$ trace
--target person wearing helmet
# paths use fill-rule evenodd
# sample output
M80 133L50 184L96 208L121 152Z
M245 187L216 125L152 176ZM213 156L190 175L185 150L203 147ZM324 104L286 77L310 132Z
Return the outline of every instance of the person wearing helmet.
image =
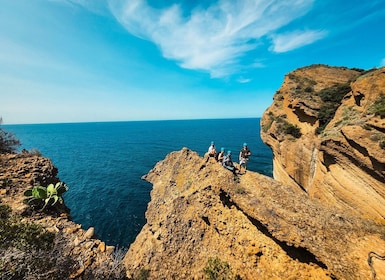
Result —
M218 153L217 157L217 161L220 163L222 163L225 156L225 149L226 148L222 147L220 152Z
M246 173L247 168L247 164L249 160L249 158L251 154L251 152L247 146L247 143L244 143L242 149L240 150L239 157L239 172L241 172L243 166L244 168L244 173Z
M224 158L222 162L222 165L227 169L233 172L235 176L237 174L236 171L237 173L237 168L235 167L231 158L231 152L230 149L227 153L227 154Z
M216 150L214 141L212 141L208 149L208 155L211 157L215 157L216 155Z

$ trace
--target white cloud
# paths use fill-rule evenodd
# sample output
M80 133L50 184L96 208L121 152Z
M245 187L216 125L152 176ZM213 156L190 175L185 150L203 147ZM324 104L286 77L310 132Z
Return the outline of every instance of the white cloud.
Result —
M313 0L293 0L289 1L273 0L246 0L242 1L222 0L206 8L196 7L186 18L182 6L175 4L163 9L156 9L147 4L145 0L109 0L109 6L111 11L116 18L131 34L153 42L158 46L166 58L176 60L182 68L195 69L209 72L212 77L220 77L229 75L239 70L237 64L240 58L250 51L262 46L262 39L299 17L305 14L311 9ZM291 37L291 49L310 42L309 38L303 38L303 34L296 34L301 37L296 41ZM280 38L277 34L274 41L274 51L284 51L283 43L281 43ZM314 42L316 35L321 36L318 32L308 33L307 37L312 34Z
M251 82L251 79L249 78L240 77L236 80L240 83L247 83Z
M274 52L279 53L290 51L298 48L315 42L316 41L321 39L327 35L327 32L323 31L312 31L314 30L306 31L297 31L299 30L288 33L282 34L276 34L271 36L273 43L270 50Z

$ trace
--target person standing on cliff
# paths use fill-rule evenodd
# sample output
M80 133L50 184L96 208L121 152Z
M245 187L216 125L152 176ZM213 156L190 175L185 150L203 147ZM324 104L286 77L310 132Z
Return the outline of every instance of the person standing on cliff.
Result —
M242 149L240 150L239 157L239 172L241 172L243 166L245 171L243 172L246 173L247 168L247 164L249 160L251 153L250 149L247 147L247 143L244 143Z

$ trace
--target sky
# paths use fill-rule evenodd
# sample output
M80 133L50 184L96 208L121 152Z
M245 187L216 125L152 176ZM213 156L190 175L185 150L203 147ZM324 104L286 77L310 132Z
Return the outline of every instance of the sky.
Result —
M271 104L274 93L279 89L286 74L300 67L316 64L366 69L377 68L385 65L385 0L358 1L354 0L218 0L11 0L0 0L0 114L4 124L155 120L189 119L236 118L260 117Z

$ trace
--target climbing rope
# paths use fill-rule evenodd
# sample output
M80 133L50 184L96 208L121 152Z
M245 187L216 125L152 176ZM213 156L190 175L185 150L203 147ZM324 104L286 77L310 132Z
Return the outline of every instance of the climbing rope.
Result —
M372 251L368 253L368 259L367 261L369 266L370 266L372 274L372 280L375 280L376 276L376 272L373 266L372 259L373 257L378 259L381 260L385 260L385 256L382 256Z

